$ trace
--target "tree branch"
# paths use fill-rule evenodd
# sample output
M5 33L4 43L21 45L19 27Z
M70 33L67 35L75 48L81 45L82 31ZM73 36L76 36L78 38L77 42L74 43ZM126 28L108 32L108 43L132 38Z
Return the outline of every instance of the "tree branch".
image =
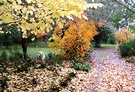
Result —
M114 1L123 6L132 12L135 13L135 11L129 8L129 7L122 3L116 0L114 0Z
M135 6L134 6L130 3L127 1L124 2L128 3L126 4L133 8L135 8ZM132 2L133 4L133 1Z
M10 22L8 23L4 23L0 24L0 28L1 27L5 25L16 23L18 22Z

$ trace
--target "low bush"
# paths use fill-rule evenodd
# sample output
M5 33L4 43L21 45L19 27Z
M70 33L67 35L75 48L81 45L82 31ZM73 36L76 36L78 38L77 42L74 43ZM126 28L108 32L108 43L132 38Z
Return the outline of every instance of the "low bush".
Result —
M50 44L49 43L49 47L53 48L53 51L58 54L63 56L64 58L68 59L72 59L80 57L85 57L87 52L90 50L91 46L91 45L90 41L94 39L92 38L99 33L96 31L96 27L94 22L92 21L86 21L85 19L81 19L74 16L72 16L74 20L70 20L64 25L64 29L62 29L58 26L56 27L52 36L49 40L54 40L54 43ZM81 22L81 27L80 25Z
M133 55L134 57L135 53L135 38L133 39L131 39L119 45L118 50L119 53L122 57L131 56Z
M45 60L46 58L46 63L49 65L54 65L55 66L57 64L62 65L62 56L56 54L52 52L51 52L47 54Z
M115 44L115 36L113 32L114 31L109 28L105 26L101 26L103 27L99 27L98 26L97 31L99 34L95 36L94 37L94 41L95 43L94 44L96 48L100 48L101 47L101 43Z
M73 60L72 61L72 68L74 68L76 70L80 70L88 72L91 68L88 64L84 64L77 62Z
M123 29L120 31L115 32L116 39L116 43L119 44L120 44L127 41L132 38L133 38L133 34L129 31L127 30L129 29L124 29L126 28Z

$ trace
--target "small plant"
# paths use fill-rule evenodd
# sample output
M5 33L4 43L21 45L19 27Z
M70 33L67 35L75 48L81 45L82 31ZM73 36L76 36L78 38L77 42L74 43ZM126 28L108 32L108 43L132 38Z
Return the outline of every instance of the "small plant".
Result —
M77 70L87 71L87 72L92 68L87 64L83 64L76 62L73 60L72 61L72 67Z
M56 66L56 64L62 65L62 57L61 56L51 52L49 53L45 56L47 58L45 58L47 66L48 65L52 65Z
M7 61L9 60L9 56L8 52L3 51L0 57L0 71L2 69L6 70L3 68L6 68L8 66L8 62Z
M88 64L89 62L89 57L87 56L88 57L85 57L81 58L83 57L77 58L75 58L74 61L82 64Z

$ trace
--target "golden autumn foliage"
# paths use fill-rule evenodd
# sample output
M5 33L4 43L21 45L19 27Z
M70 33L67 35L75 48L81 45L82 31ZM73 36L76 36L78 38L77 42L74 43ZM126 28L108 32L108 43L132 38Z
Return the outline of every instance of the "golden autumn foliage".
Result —
M92 21L86 21L88 20L78 18L74 16L71 17L75 20L70 20L65 24L63 29L60 29L59 26L56 27L52 37L52 40L53 38L55 43L51 44L49 44L50 47L54 47L54 51L58 54L60 54L66 57L66 58L83 57L86 55L86 51L87 53L90 49L90 40L92 40L94 36L98 34L96 30L95 23Z
M38 37L38 34L43 33L46 31L48 32L51 30L53 30L53 25L58 25L62 28L65 21L65 20L60 19L63 17L67 17L71 15L73 15L77 17L81 17L81 13L82 13L88 8L94 8L101 7L104 5L100 3L88 3L84 0L0 0L0 25L1 25L4 25L1 23L10 24L17 24L18 27L21 28L23 38L27 38L29 35L27 34L32 34ZM0 27L0 34L2 30L1 26Z
M129 29L124 29L126 28L122 29L121 31L118 31L115 33L116 37L116 43L118 43L119 44L124 42L133 37L132 33L129 31L127 30Z

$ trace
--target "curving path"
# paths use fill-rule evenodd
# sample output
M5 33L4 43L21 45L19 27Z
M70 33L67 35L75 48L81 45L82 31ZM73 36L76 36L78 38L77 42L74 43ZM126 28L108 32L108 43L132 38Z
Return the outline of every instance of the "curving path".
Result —
M132 64L126 62L119 56L114 52L115 50L114 48L111 48L107 49L96 49L92 54L92 63L91 63L93 68L89 76L87 86L86 85L87 92L135 92L135 66Z

